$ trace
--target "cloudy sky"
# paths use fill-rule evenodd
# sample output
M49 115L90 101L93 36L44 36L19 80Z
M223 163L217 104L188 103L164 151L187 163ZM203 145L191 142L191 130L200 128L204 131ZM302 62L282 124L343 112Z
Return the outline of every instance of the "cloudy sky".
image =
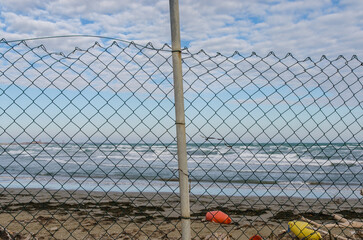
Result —
M301 1L273 0L269 1L235 0L180 0L180 14L182 46L188 47L190 52L196 53L203 49L210 55L197 54L184 59L187 118L190 136L209 135L221 135L226 132L236 139L244 137L250 142L258 135L263 142L270 138L281 142L280 137L293 141L314 141L308 137L313 131L313 137L321 141L362 141L361 85L363 50L363 0L309 0ZM90 136L113 134L121 121L129 121L124 131L140 128L139 138L147 132L140 122L148 119L156 126L149 134L158 138L153 132L166 132L169 139L173 123L173 95L172 86L168 80L171 76L170 53L144 49L133 46L124 50L113 45L101 57L99 45L89 51L74 53L81 56L76 65L71 58L59 60L54 56L43 57L43 48L19 50L3 44L1 64L5 70L0 82L0 100L3 111L1 120L8 135L1 134L10 139L20 136L23 128L29 129L27 137L41 138L44 127L49 137L60 136L58 131L65 131L71 139L76 129L87 129ZM161 47L166 43L170 44L169 0L77 0L0 0L0 39L17 40L53 36L76 35L95 35L131 41L141 44L151 43L156 47ZM85 50L101 39L77 37L30 41L37 46L42 42L49 51L69 53L77 47ZM288 57L278 62L274 56L263 58L253 57L241 62L243 57L254 52L263 57L273 50L279 58L291 52L295 58ZM241 54L227 59L223 56L208 57L218 52L228 55L236 51ZM115 114L121 100L128 109L120 111L127 116ZM26 88L30 84L42 88L48 86L47 91L41 91L37 88ZM23 124L21 128L13 123L15 119ZM318 60L325 54L330 60ZM81 109L81 113L74 117L73 112ZM301 61L307 57L311 57L314 61ZM70 114L61 119L60 112ZM150 109L157 109L152 114L146 115ZM77 94L77 101L69 102ZM160 119L167 121L159 126ZM32 120L41 118L39 124ZM355 54L359 59L350 59ZM101 105L107 100L110 105ZM85 106L92 108L87 113ZM89 62L88 67L84 68L85 62ZM340 54L346 57L336 59ZM117 63L114 56L120 56ZM114 108L111 103L116 98ZM133 99L136 93L139 99ZM98 103L91 103L98 98Z
M193 52L203 49L210 52L232 53L236 50L244 54L255 52L263 54L273 51L280 55L290 52L299 57L318 57L324 55L334 57L341 54L349 57L353 55L361 56L363 52L362 44L363 34L363 1L357 0L298 0L294 1L282 0L198 0L180 0L180 12L182 45L188 47ZM0 0L0 36L8 40L38 37L76 34L99 35L133 41L140 43L152 42L156 46L160 46L165 43L170 43L169 4L168 0L77 0Z

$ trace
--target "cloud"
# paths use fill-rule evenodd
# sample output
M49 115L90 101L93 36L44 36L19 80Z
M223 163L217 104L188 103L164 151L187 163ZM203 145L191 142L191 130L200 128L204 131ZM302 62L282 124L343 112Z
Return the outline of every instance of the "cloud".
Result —
M0 1L2 10L8 11L11 12L16 12L25 14L26 13L30 13L34 10L37 9L42 8L46 5L47 1L37 0L14 0L10 1L2 0Z
M215 51L215 48L220 48L219 52L231 52L238 50L247 54L252 51L264 54L270 51L274 51L281 54L291 52L298 57L319 57L324 54L330 56L334 56L337 54L361 54L361 51L356 47L359 42L359 36L362 32L361 27L361 12L354 9L362 9L362 6L346 6L343 8L338 7L328 1L296 1L292 2L280 1L276 1L271 4L256 1L246 6L239 4L234 5L236 9L219 7L223 4L211 3L214 7L207 8L210 14L202 12L198 15L186 17L187 24L184 29L184 33L189 39L191 35L195 39L191 41L191 45L198 46L203 45L203 49L207 50ZM214 20L215 15L222 16L225 14L230 14L234 19L234 21L227 20L223 21L219 20L217 25ZM242 47L236 49L234 44L228 44L241 39L251 46L246 49L245 44L241 44ZM225 39L224 44L219 44L215 46L216 39L220 39L222 37ZM194 19L197 19L198 24L192 24ZM199 7L189 6L189 8L200 9ZM352 36L349 38L349 42L344 39L348 36ZM189 21L192 28L188 28ZM357 34L357 37L353 37L353 33ZM223 11L231 11L228 13ZM247 13L245 9L249 10Z
M211 114L209 126L220 126L221 117L232 125L241 126L237 116L249 115L252 121L260 118L261 110L267 108L268 123L285 113L286 119L276 124L283 124L297 116L304 122L301 107L311 114L323 109L311 118L318 123L323 119L332 116L329 111L334 108L342 115L339 119L357 121L361 115L359 111L362 71L361 62L351 57L356 54L361 61L363 52L361 41L363 37L363 1L348 0L336 1L320 0L293 1L281 0L266 1L214 0L180 0L180 15L182 46L187 46L190 50L184 54L184 72L186 105L190 120L201 120L195 126L199 132ZM65 94L60 96L72 99L74 89L82 92L85 103L90 91L104 102L110 92L115 96L120 93L125 97L132 96L127 103L136 108L141 100L145 106L159 103L161 114L172 114L172 87L171 60L169 52L150 50L122 43L117 47L104 39L75 37L28 41L29 46L10 49L2 58L2 66L7 68L0 84L18 83L7 90L6 97L14 96L12 91L22 94L19 87L25 88L33 84L41 89L48 86L47 91L64 90ZM77 34L98 35L133 41L144 45L151 41L156 48L162 47L165 42L170 44L169 4L167 0L120 1L116 0L31 0L0 1L0 36L6 40ZM48 55L49 51L71 53L77 47L86 51L78 50L69 55L79 60L72 64L72 59L59 55ZM348 135L361 131L360 125L356 124L347 130ZM38 90L29 88L30 93L38 99ZM355 109L350 116L346 115L347 109ZM300 129L299 122L295 128L290 126L291 131ZM44 43L45 48L31 49ZM314 61L302 61L309 56ZM16 63L13 68L7 59ZM91 48L96 40L101 43ZM276 55L267 55L272 50ZM341 54L347 58L337 58ZM235 51L239 52L228 59ZM205 52L197 54L202 48ZM323 54L329 58L320 58ZM284 56L290 52L294 55ZM18 60L19 54L24 57Z
M28 16L20 16L13 13L4 13L3 15L6 20L8 24L7 30L11 32L24 33L30 34L36 36L45 36L48 34L50 35L74 32L80 24L80 22L76 20L72 20L68 21L65 20L56 22L43 20L34 19Z
M354 54L362 55L363 51L360 46L360 40L363 36L363 5L361 1L344 1L334 2L326 0L292 1L283 0L267 1L241 1L237 0L221 1L188 1L180 1L180 13L182 45L189 47L194 51L198 51L202 48L213 53L217 52L230 53L237 51L248 54L254 51L261 54L265 54L271 51L284 55L288 52L302 58L309 56L318 58L322 55L333 56L341 54L350 56ZM150 42L158 46L170 42L169 6L167 0L151 1L133 1L129 0L120 2L115 0L87 0L73 1L69 0L43 1L37 0L33 1L23 0L10 1L0 0L1 5L0 28L0 34L7 39L56 35L78 34L101 35L120 38L131 41Z

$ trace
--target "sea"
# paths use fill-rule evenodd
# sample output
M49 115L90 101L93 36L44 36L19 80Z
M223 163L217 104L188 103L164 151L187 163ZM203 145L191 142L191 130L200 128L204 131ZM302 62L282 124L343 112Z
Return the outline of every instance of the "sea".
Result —
M361 198L360 192L363 184L363 145L359 143L264 143L232 144L223 143L215 144L209 142L188 144L187 149L190 193L195 195L252 196L283 196L309 198L323 198L332 199L337 198L354 199ZM165 144L161 143L153 144L140 143L136 144L124 143L36 143L25 144L0 144L0 188L42 188L56 190L76 190L114 192L154 192L179 193L177 147L175 143Z

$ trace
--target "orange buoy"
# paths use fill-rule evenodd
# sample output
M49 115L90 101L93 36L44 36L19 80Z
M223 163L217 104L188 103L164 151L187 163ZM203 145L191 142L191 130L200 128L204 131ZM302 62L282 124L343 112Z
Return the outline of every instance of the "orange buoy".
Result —
M263 240L262 237L259 236L259 235L255 235L253 236L248 240Z
M226 224L230 224L232 221L230 217L228 215L221 211L211 211L206 213L206 220L212 222Z

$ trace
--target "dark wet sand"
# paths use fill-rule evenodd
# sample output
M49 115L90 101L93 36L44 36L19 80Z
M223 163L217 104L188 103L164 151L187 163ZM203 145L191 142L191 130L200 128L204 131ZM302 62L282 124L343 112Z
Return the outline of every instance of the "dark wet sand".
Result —
M181 239L179 198L178 194L162 193L112 193L76 191L51 191L36 189L0 189L0 226L14 233L20 233L23 237L32 234L38 239ZM302 216L321 223L329 223L334 222L332 214L339 214L348 219L362 221L363 215L363 199L349 200L308 199L279 197L232 197L190 196L192 236L193 239L203 239L212 232L229 233L233 239L247 239L258 232L262 236L267 239L271 234L277 234L287 228L287 222L298 219ZM205 213L212 210L220 210L228 214L232 219L232 224L222 225L204 221Z

